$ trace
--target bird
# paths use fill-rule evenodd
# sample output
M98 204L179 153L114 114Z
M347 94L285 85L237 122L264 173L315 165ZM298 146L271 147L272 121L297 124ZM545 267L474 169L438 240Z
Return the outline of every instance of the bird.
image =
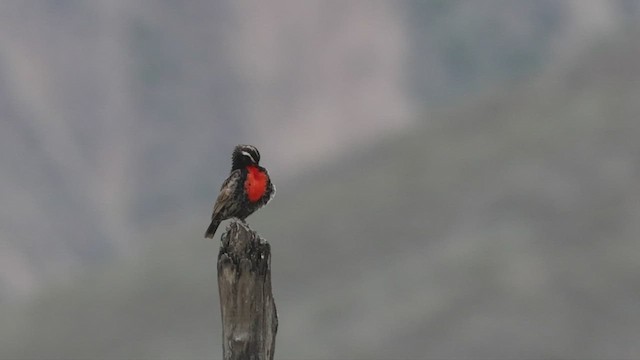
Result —
M212 238L221 222L231 218L236 218L244 222L247 217L271 201L275 194L275 189L267 170L259 165L260 159L260 154L256 146L240 144L235 147L232 154L232 164L230 175L223 183L214 205L210 224L205 233L205 238Z

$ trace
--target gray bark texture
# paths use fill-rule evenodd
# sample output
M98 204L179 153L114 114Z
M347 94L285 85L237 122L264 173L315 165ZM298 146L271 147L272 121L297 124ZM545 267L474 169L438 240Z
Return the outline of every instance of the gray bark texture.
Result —
M219 291L223 328L223 355L225 360L237 360L244 359L269 360L273 359L278 322L276 309L272 294L271 281L270 254L270 245L242 223L234 221L229 226L221 238L222 242L217 262Z

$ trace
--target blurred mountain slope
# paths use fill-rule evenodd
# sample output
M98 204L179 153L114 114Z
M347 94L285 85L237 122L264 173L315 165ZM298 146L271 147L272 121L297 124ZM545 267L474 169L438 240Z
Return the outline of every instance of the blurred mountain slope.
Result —
M640 224L640 102L640 36L603 42L534 78L466 100L465 105L428 112L424 125L351 153L332 166L312 169L278 185L278 194L268 208L252 216L250 224L272 243L274 292L279 311L278 357L292 358L637 358L640 352L636 334L640 333L638 265ZM191 216L194 222L159 224L146 234L145 249L134 259L124 260L43 291L36 301L3 307L0 314L0 358L92 357L201 358L221 353L214 265L218 243L201 240L207 214Z
M269 155L269 168L283 178L338 157L391 132L404 130L414 122L417 111L439 101L455 101L459 96L505 80L524 76L600 37L615 33L638 14L637 1L590 0L517 2L500 0L422 1L352 1L340 4L323 1L206 1L100 0L89 2L70 0L36 2L0 1L0 201L6 205L0 218L0 298L19 298L36 290L47 273L68 276L116 256L134 256L148 228L169 219L179 223L191 214L184 209L209 208L212 184L221 183L228 165L229 149L238 142L253 142Z
M211 207L211 184L221 183L228 170L230 151L235 144L249 142L259 146L271 159L270 168L282 174L295 172L302 157L310 165L332 152L335 157L340 151L331 140L333 133L345 147L349 139L366 142L380 133L406 126L406 97L402 92L403 25L397 18L400 10L391 3L358 3L345 7L320 6L323 2L300 4L284 1L268 3L194 0L179 2L100 0L91 3L67 0L39 2L7 1L0 3L0 186L0 201L6 205L0 218L0 299L19 298L36 290L47 273L69 276L115 256L134 256L148 227L168 217L178 222L187 209ZM367 87L350 87L351 58L364 51L378 61L361 77ZM342 89L360 100L346 102L331 89ZM292 158L290 148L278 145L287 142L300 149ZM297 41L281 37L293 30L300 36ZM342 16L330 24L321 20L337 13ZM306 149L293 142L310 140ZM256 33L264 37L264 43L256 44ZM331 26L340 26L341 32L328 31ZM317 111L329 112L318 121ZM370 93L385 101L369 100ZM380 117L369 121L371 111ZM362 106L362 101L379 104ZM357 130L366 124L367 132Z

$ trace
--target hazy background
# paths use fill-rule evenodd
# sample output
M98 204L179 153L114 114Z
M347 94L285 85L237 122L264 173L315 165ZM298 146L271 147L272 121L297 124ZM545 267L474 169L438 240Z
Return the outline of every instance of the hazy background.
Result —
M215 261L219 242L202 239L219 186L229 172L231 147L240 142L257 145L279 191L271 204L248 220L272 244L273 289L280 317L275 357L283 359L542 358L587 359L638 359L640 353L640 0L553 0L295 1L7 0L0 5L0 359L197 359L222 357Z

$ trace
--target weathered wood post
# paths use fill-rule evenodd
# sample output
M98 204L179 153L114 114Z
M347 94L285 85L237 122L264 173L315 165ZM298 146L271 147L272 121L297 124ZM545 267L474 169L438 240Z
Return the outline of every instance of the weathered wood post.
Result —
M260 360L273 360L275 341L278 323L275 304L272 296L270 262L270 245L242 223L233 221L222 236L222 242L217 262L219 291L223 329L223 355L225 360L255 359Z

